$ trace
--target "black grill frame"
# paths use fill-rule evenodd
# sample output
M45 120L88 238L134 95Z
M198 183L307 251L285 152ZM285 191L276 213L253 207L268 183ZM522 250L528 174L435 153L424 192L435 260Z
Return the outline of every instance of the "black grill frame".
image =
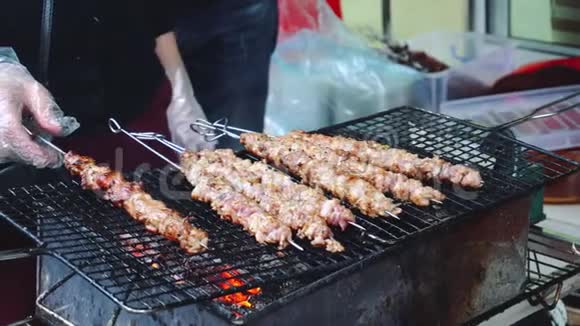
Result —
M136 177L154 197L159 198L191 219L191 223L209 231L211 248L218 252L188 257L175 245L159 236L146 233L143 226L129 218L123 211L97 198L95 194L81 190L77 183L60 183L13 189L0 196L0 214L34 240L50 255L57 257L128 312L147 313L203 301L246 289L305 276L332 274L332 279L361 268L412 240L469 219L508 200L528 194L546 182L579 170L580 164L523 143L503 134L489 136L488 130L464 121L409 107L402 107L323 129L319 132L380 141L426 156L437 154L450 161L478 166L486 183L481 190L467 191L444 184L433 184L449 196L444 204L421 208L404 202L400 221L392 219L371 219L355 211L358 223L366 227L368 232L387 240L379 243L351 228L346 233L334 232L348 250L342 254L330 254L302 243L305 253L289 247L281 258L273 246L259 245L239 227L220 220L207 205L184 198L170 198L160 189L186 190L191 189L182 182L175 184L176 172L170 168L140 173ZM243 280L246 285L222 289L216 286L231 277L214 276L229 269L239 272L235 277ZM146 243L163 255L162 262L156 253L128 248L133 239L138 237L147 241L137 240L136 246ZM496 146L491 156L476 152L475 146L485 139ZM198 277L190 277L184 286L177 284L174 275L194 271ZM272 262L252 267L252 256L266 254ZM207 270L199 267L201 263L226 266L219 269ZM156 258L163 268L156 269L150 266ZM128 230L132 230L128 237L119 239ZM255 159L245 151L240 156ZM137 252L142 257L135 257L128 251ZM101 215L96 223L93 214ZM543 163L543 172L536 164ZM66 242L76 242L73 247Z

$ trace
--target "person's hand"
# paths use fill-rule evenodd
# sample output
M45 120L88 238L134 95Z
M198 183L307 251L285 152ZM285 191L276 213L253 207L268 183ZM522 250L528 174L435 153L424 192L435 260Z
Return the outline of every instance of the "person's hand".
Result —
M204 137L196 133L190 129L190 125L197 119L207 119L203 110L194 95L192 87L187 78L177 78L178 82L174 84L172 100L167 111L167 118L172 141L177 144L187 149L197 151L204 149L211 149L215 148L216 142L208 142L204 140Z
M207 143L202 136L190 130L190 126L197 118L206 119L204 112L194 95L194 91L185 66L180 55L175 36L173 32L169 32L156 38L156 53L165 71L167 77L171 84L172 90L172 100L168 108L167 113L168 124L172 141L177 144L191 150L214 149L216 142Z
M57 106L48 90L34 79L23 65L12 62L0 62L0 163L15 161L26 163L39 168L50 167L58 167L61 163L61 157L57 152L32 140L31 136L24 130L24 125L37 132L55 136L64 136L70 134L80 126L73 117L64 117L63 113Z

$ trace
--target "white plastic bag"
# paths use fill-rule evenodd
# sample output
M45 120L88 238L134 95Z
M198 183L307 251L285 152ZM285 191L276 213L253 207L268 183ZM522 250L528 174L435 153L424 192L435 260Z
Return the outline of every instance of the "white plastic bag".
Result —
M418 72L390 61L368 46L366 40L351 31L339 20L325 3L319 1L318 20L315 30L305 29L281 40L273 56L270 75L270 88L266 111L265 132L273 134L282 134L294 129L312 130L328 125L364 116L408 103L412 83L421 77Z

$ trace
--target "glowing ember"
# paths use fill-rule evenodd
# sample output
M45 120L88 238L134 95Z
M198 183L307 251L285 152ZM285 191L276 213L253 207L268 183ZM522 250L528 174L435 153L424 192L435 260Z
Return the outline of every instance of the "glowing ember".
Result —
M253 304L249 301L251 297L257 295L261 293L261 288L257 287L242 292L238 292L230 294L218 298L216 299L220 301L229 304L235 305L249 309L253 307ZM224 278L229 278L225 281L218 284L223 289L228 289L232 287L239 287L245 285L245 282L240 279L236 278L234 274L230 272L223 272L219 275Z
M246 290L246 292L247 292L252 295L256 295L261 293L261 288L257 287L258 288L254 288Z

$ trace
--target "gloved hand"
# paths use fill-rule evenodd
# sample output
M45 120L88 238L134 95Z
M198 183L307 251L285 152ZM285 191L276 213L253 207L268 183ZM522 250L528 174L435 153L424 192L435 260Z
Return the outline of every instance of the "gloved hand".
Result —
M65 117L54 101L48 90L35 80L29 73L25 67L15 62L5 61L0 61L0 163L16 161L27 163L39 168L50 167L58 167L61 163L61 157L57 152L32 140L23 127L25 123L29 128L55 136L65 136L71 133L79 127L78 121L71 117ZM32 122L28 123L29 118Z
M204 149L213 149L217 142L206 142L202 136L194 132L190 129L190 125L197 119L207 119L203 110L194 95L193 89L185 70L179 70L173 80L173 92L172 100L167 111L167 118L172 141L177 144L190 150L198 151Z

